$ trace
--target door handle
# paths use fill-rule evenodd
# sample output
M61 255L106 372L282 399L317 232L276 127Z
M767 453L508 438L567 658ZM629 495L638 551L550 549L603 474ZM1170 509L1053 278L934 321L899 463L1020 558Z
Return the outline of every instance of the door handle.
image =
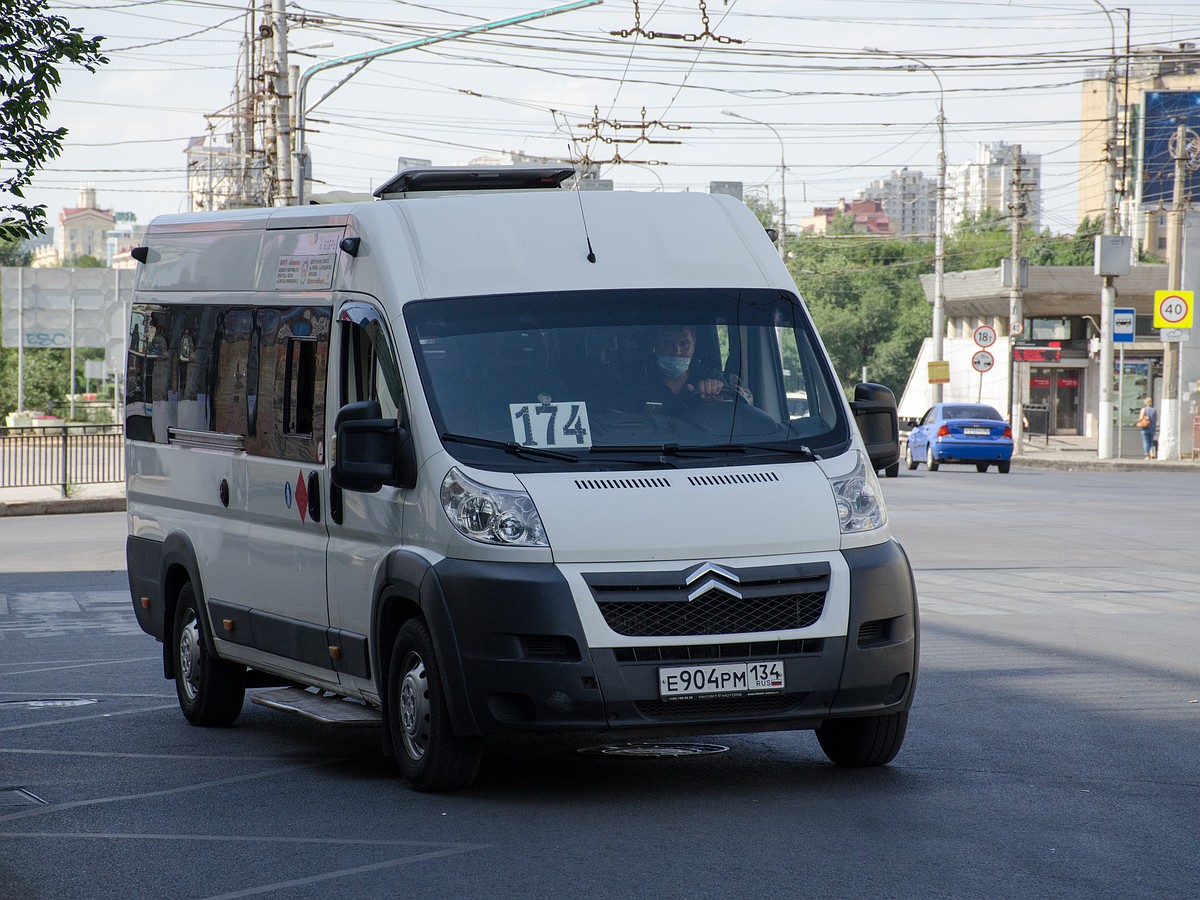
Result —
M321 510L320 483L317 471L311 471L307 479L308 513L309 517L315 522L320 522L321 518Z

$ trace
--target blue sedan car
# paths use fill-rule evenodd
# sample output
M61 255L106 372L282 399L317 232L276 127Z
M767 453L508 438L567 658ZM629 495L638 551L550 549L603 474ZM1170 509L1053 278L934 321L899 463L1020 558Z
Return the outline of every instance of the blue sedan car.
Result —
M941 463L961 463L974 464L979 472L985 472L993 463L1001 474L1009 473L1013 448L1012 431L1000 412L987 404L943 403L934 405L911 431L906 442L905 461L908 470L914 470L922 460L930 471L936 471Z

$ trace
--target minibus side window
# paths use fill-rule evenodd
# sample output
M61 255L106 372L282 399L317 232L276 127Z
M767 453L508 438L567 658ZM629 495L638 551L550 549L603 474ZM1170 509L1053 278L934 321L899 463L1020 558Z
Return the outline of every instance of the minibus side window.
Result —
M386 418L399 418L402 410L402 390L398 367L378 322L369 321L364 324L342 321L342 346L343 372L340 405L375 399L380 403L382 415Z

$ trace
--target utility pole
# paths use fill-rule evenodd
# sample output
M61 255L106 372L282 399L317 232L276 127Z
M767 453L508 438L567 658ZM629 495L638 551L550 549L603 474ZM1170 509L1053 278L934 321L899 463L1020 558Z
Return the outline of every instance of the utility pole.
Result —
M1009 321L1010 349L1013 339L1023 330L1023 302L1021 284L1021 232L1025 213L1024 186L1021 179L1021 167L1022 155L1021 144L1012 146L1013 168L1010 203L1011 267L1009 297ZM1015 358L1010 360L1010 418L1015 454L1020 452L1023 434L1023 415L1021 365ZM1014 329L1019 323L1022 327Z
M1185 194L1186 164L1188 157L1188 140L1187 125L1179 124L1172 146L1175 160L1173 198L1169 219L1168 249L1168 290L1179 291L1182 287L1183 231L1185 208ZM1158 459L1175 460L1179 458L1180 399L1179 395L1180 347L1178 340L1163 343L1163 370L1158 449ZM1147 393L1151 393L1152 385L1148 384Z
M932 355L935 360L942 360L944 356L945 314L945 294L944 283L945 261L945 215L947 184L947 165L945 143L945 124L944 105L939 77L939 100L937 122L939 141L937 160L938 172L935 225L934 300L932 315ZM943 401L943 383L937 382L932 385L932 402L936 404Z
M285 0L271 0L273 37L274 41L274 62L273 77L274 83L276 150L275 166L276 200L278 205L288 206L292 200L291 151L291 125L287 33L287 22L285 14Z
M1099 370L1100 377L1098 429L1098 458L1107 459L1113 456L1114 407L1113 392L1113 317L1117 293L1114 275L1104 273L1101 295L1101 336ZM1094 0L1109 20L1112 43L1112 53L1106 77L1107 106L1106 112L1105 174L1103 236L1118 234L1116 207L1116 149L1118 121L1116 37L1111 14L1098 0Z

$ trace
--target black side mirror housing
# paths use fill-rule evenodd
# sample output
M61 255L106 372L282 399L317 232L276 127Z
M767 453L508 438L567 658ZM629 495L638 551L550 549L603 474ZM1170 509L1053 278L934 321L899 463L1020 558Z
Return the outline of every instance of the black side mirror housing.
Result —
M859 383L854 390L854 399L850 404L872 465L876 470L890 467L898 463L900 458L899 429L896 400L891 390L885 386L874 383Z
M331 474L333 483L344 490L372 493L378 491L385 484L406 489L416 485L416 463L410 433L393 419L383 418L379 403L371 400L346 405L339 412L335 421L336 446Z

